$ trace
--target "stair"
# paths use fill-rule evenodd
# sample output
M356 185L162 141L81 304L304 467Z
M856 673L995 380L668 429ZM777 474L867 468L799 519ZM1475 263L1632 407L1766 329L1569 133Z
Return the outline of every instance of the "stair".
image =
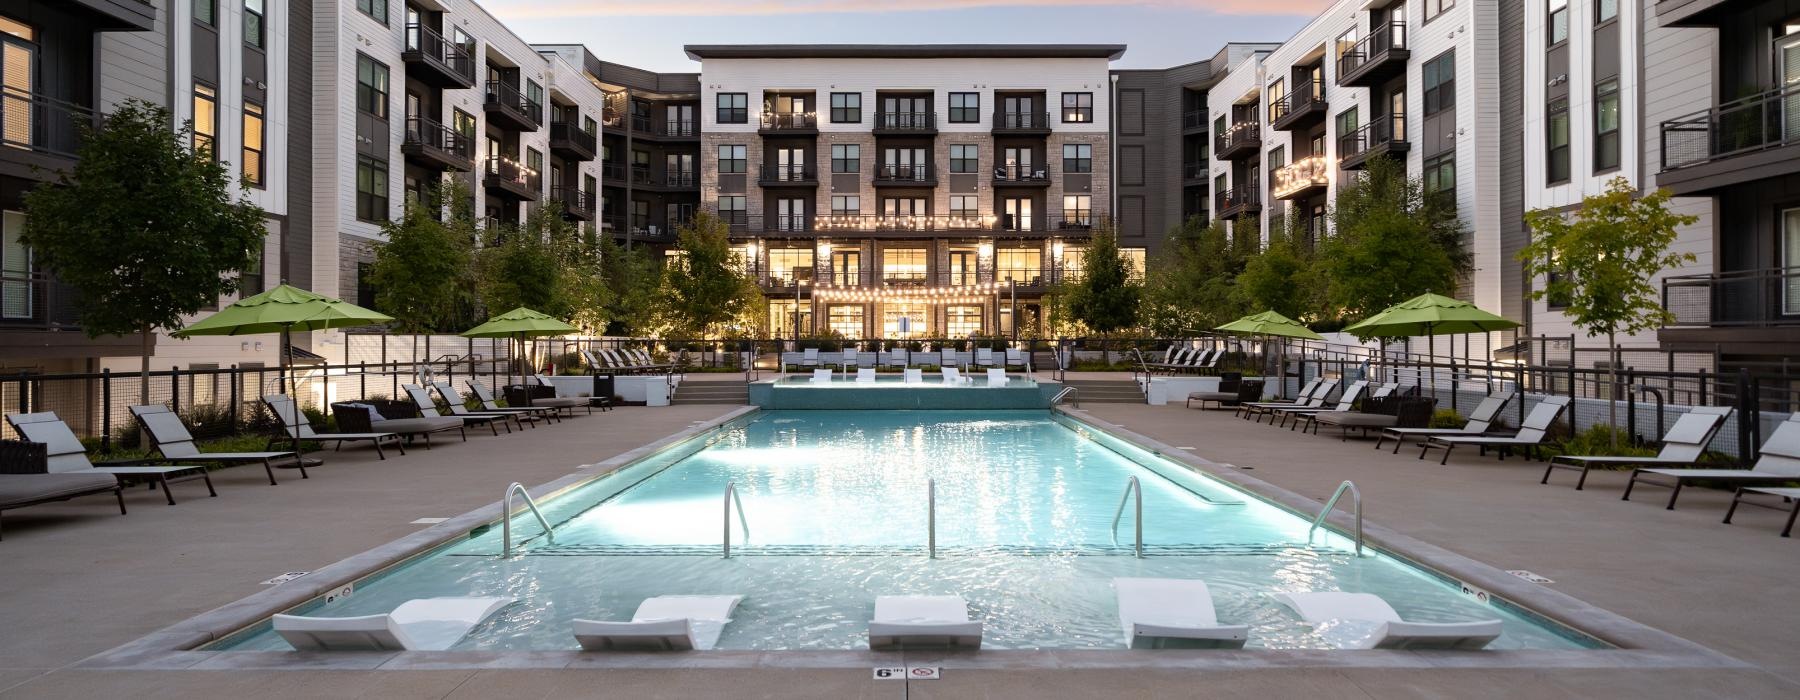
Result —
M699 405L706 404L745 405L749 404L747 385L741 381L719 382L697 382L690 379L681 383L671 401L671 405Z
M1121 373L1121 379L1069 379L1063 385L1076 388L1079 392L1074 396L1075 401L1083 404L1092 403L1144 403L1147 399L1129 373Z

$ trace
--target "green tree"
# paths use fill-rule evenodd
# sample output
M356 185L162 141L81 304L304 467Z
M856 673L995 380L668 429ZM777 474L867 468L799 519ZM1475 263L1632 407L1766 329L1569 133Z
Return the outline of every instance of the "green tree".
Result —
M1313 246L1307 232L1295 225L1290 216L1282 225L1271 229L1269 241L1258 254L1247 259L1237 279L1237 289L1249 311L1272 310L1302 322L1318 321L1322 304Z
M1069 300L1071 315L1089 329L1102 335L1103 359L1110 365L1110 338L1114 332L1136 326L1139 317L1142 286L1131 279L1133 271L1131 262L1123 256L1118 246L1116 234L1109 225L1103 225L1094 231L1091 242L1085 250L1083 277L1072 289Z
M1180 336L1221 325L1244 314L1244 298L1237 288L1239 275L1257 247L1254 227L1240 224L1228 231L1228 224L1193 217L1171 230L1161 250L1149 263L1144 287L1143 322L1152 332L1164 336Z
M1548 208L1527 213L1526 222L1534 232L1534 240L1517 254L1528 275L1543 282L1532 291L1533 300L1553 298L1567 304L1564 313L1591 337L1605 335L1609 349L1609 383L1617 387L1618 335L1654 329L1673 320L1673 315L1661 306L1659 294L1651 279L1665 269L1696 260L1694 254L1670 252L1679 226L1695 224L1697 217L1673 213L1668 207L1670 192L1661 189L1640 197L1626 178L1614 178L1603 193L1587 196L1572 217ZM1609 402L1609 424L1617 426L1616 402Z
M1462 248L1463 229L1449 201L1443 197L1427 195L1420 180L1408 178L1400 165L1383 157L1370 160L1364 173L1341 186L1332 211L1335 233L1320 244L1315 266L1325 283L1325 297L1331 311L1349 318L1363 317L1424 293L1454 294L1459 278L1470 269L1471 256Z
M490 315L521 307L530 308L554 317L568 318L574 309L561 295L563 268L552 237L558 234L552 228L563 223L546 208L540 207L531 212L521 225L490 225L483 233L483 246L478 255L481 303Z
M551 231L551 241L562 269L559 295L571 310L567 318L574 325L590 333L597 333L605 328L612 292L603 275L604 270L598 236L590 231L581 231L566 222Z
M693 335L716 335L760 301L762 295L754 283L735 263L728 237L728 225L710 212L703 212L678 229L677 244L681 255L665 269L663 300L668 311L668 319L678 333Z
M23 198L27 222L21 239L41 265L75 291L78 319L88 336L139 334L142 339L140 400L148 403L148 377L153 329L181 329L184 317L218 303L221 296L238 291L240 273L257 261L266 232L262 209L238 198L244 184L234 182L232 167L192 148L192 124L175 125L167 109L133 100L120 105L97 131L83 126L78 158L72 171L58 174L55 182L36 187Z
M376 309L396 318L394 328L402 332L415 333L464 330L471 319L476 286L474 243L478 232L472 219L467 188L451 186L441 196L451 201L449 218L440 221L433 213L443 212L439 194L430 195L425 203L408 196L401 219L383 225L385 241L374 244L368 282L374 287Z
M601 235L597 241L596 249L602 271L602 278L608 290L604 313L607 334L626 336L649 335L660 327L658 303L662 286L663 264L645 245L627 249L619 246L611 235Z

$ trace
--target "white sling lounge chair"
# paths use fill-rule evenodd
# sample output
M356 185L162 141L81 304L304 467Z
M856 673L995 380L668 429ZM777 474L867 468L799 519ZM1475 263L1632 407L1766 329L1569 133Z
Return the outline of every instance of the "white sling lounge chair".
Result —
M1267 415L1273 421L1280 418L1276 412L1285 409L1323 409L1329 397L1338 387L1339 380L1324 380L1317 383L1310 396L1298 398L1293 402L1267 402L1247 403L1240 406L1246 419L1254 418L1260 424L1262 416Z
M1427 452L1434 448L1442 448L1445 452L1439 464L1446 464L1451 451L1458 445L1473 445L1483 449L1498 448L1502 461L1508 452L1516 448L1523 448L1533 455L1541 446L1549 428L1569 405L1570 399L1565 396L1552 396L1545 398L1528 413L1517 434L1510 436L1437 436L1429 438L1423 445L1419 459L1424 459Z
M1633 471L1622 499L1627 501L1635 485L1644 484L1671 488L1672 492L1666 508L1672 511L1683 486L1693 480L1721 482L1734 486L1757 485L1777 485L1783 482L1800 481L1800 413L1795 413L1777 427L1759 450L1758 458L1751 469L1688 469L1640 468Z
M907 368L903 370L903 383L908 384L919 384L923 383L923 378L922 369L916 368Z
M513 603L515 599L494 597L446 597L410 600L388 614L348 617L310 617L278 614L273 617L273 629L298 651L446 651L499 610Z
M1409 649L1480 650L1501 634L1503 625L1499 619L1449 623L1405 622L1388 603L1372 593L1312 592L1308 593L1275 593L1272 597L1294 610L1302 619L1316 628L1329 623L1335 636L1342 634L1348 637L1343 646L1349 649Z
M1219 625L1209 589L1203 581L1192 579L1150 578L1113 578L1125 644L1132 649L1240 649L1247 641L1248 625Z
M1004 386L1008 384L1009 379L1004 368L988 368L986 371L986 378L988 386Z
M819 367L819 348L804 348L798 363L794 363L802 369Z
M842 350L842 356L840 362L840 367L844 372L848 373L850 369L859 368L859 354L857 350L853 348Z
M1775 510L1787 509L1789 513L1784 528L1779 535L1783 538L1790 537L1796 521L1800 516L1800 488L1788 487L1739 487L1723 521L1726 524L1730 524L1739 505L1747 505ZM1752 494L1774 496L1784 499L1778 504L1762 503L1744 498Z
M1306 415L1325 412L1348 412L1361 397L1369 384L1365 379L1353 382L1342 391L1335 406L1321 404L1309 406L1277 407L1269 409L1272 419L1277 420L1279 425L1287 425L1291 418L1294 428L1299 426L1299 418Z
M1696 407L1677 419L1663 438L1662 447L1657 455L1648 457L1559 455L1551 459L1539 484L1546 484L1551 474L1559 468L1580 472L1575 490L1582 490L1590 470L1596 466L1632 466L1651 467L1692 466L1699 460L1708 444L1717 433L1733 409L1726 407Z
M584 651L677 651L708 650L714 648L735 609L746 596L740 595L665 595L647 599L640 604L630 622L615 622L575 619L572 624L575 638Z
M877 381L876 373L876 369L871 367L860 367L856 369L855 381L861 383L871 383Z
M973 364L977 367L991 367L996 364L992 348L981 347L983 348L976 348Z
M833 370L828 368L822 369L813 369L810 381L814 383L828 383L832 381Z
M1007 348L1005 352L1005 367L1017 367L1022 370L1029 371L1026 359L1021 349L1017 348Z
M382 442L391 441L400 450L400 454L405 455L404 443L399 434L391 432L318 433L297 409L294 398L281 394L269 394L262 397L264 403L283 425L286 437L291 440L335 442L334 450L340 448L342 443L366 441L373 445L379 459L385 460ZM272 437L264 449L273 449L278 438Z
M316 465L315 461L300 458L295 452L283 451L225 453L221 452L204 453L199 450L194 438L176 413L164 406L156 405L138 405L129 409L140 427L150 436L153 447L160 456L171 461L210 462L225 464L262 463L271 485L275 485L274 462L278 460L298 467L303 479L309 478L305 467Z
M1480 435L1486 432L1499 413L1514 397L1514 391L1504 391L1484 398L1469 415L1469 419L1462 428L1456 429L1430 428L1387 428L1382 431L1375 446L1378 450L1390 436L1396 440L1393 450L1395 455L1408 437L1415 437L1425 441L1434 436L1459 436Z
M910 354L906 349L897 347L889 349L887 356L883 363L886 367L907 369L911 365Z
M979 649L983 633L983 623L968 619L966 601L959 596L941 595L909 595L905 596L880 596L876 599L873 619L868 628L870 650L886 650L927 647L938 648Z
M101 474L114 477L118 486L132 480L145 480L161 488L169 505L176 505L170 487L171 483L195 479L204 480L210 496L218 496L204 465L150 465L135 461L96 465L89 460L85 448L67 425L52 412L7 415L6 419L25 441L45 445L47 474Z
M1242 416L1247 419L1259 412L1266 410L1270 407L1289 407L1305 405L1310 401L1317 390L1326 380L1319 378L1315 378L1301 387L1292 401L1245 402L1238 405L1234 411L1234 415Z

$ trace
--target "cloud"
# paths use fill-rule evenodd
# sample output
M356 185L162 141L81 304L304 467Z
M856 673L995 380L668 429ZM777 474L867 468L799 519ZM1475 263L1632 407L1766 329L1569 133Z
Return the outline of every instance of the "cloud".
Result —
M537 0L514 5L513 0L491 1L487 4L502 7L497 13L509 18L551 19L590 16L740 16L833 13L866 13L913 12L1008 7L1026 8L1127 6L1212 12L1221 14L1310 16L1329 4L1331 0L787 0L692 0L685 2L662 0Z

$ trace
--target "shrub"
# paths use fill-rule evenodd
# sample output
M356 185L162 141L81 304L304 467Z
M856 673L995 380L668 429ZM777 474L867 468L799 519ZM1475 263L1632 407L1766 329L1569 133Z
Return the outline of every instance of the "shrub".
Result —
M1429 427L1435 429L1453 429L1462 428L1468 420L1453 409L1437 409L1433 414L1430 420Z
M1656 450L1631 444L1631 437L1628 431L1604 424L1598 424L1557 443L1553 449L1558 454L1597 456L1620 456L1643 457L1657 454Z

